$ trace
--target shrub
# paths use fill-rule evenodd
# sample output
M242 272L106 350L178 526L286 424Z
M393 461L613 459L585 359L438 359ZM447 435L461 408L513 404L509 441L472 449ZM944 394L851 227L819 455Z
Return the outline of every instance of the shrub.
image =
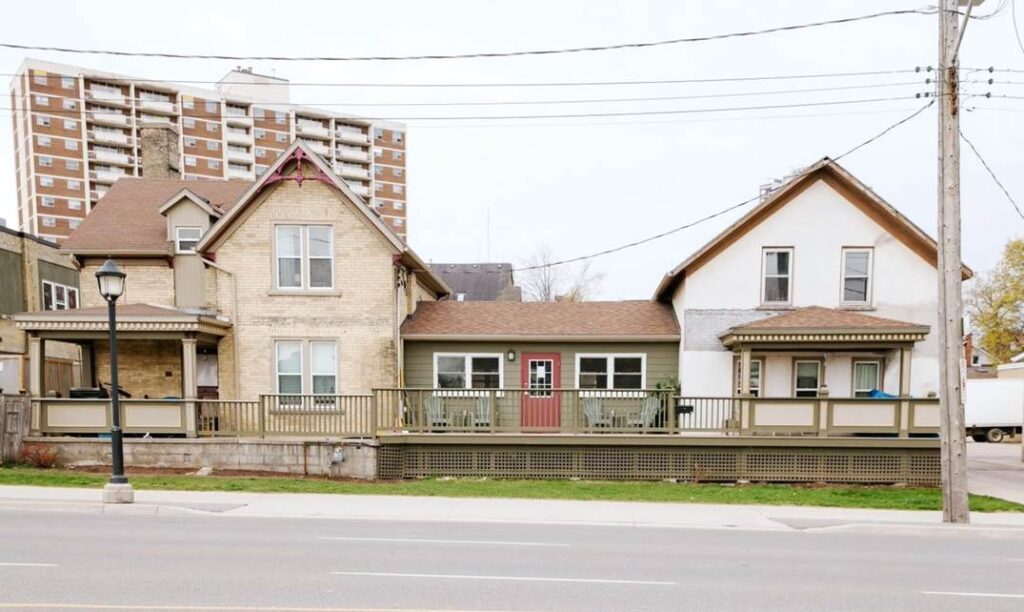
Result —
M19 457L20 462L37 468L48 469L59 466L61 462L61 456L59 450L48 445L37 443L27 443L22 448Z

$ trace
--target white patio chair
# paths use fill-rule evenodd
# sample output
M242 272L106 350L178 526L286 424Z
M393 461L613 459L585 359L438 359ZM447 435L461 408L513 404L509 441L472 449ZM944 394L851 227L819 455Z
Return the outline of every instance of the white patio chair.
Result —
M651 396L644 399L638 418L632 418L627 421L627 426L636 428L647 429L653 427L661 407L661 401L659 397Z
M587 429L603 427L607 428L612 426L612 419L604 414L600 398L583 398L583 411Z
M439 397L428 397L423 400L426 420L426 425L428 430L447 428L451 424L445 412L443 399Z
M474 411L472 415L472 423L475 428L490 428L492 423L493 414L492 405L490 400L490 396L482 396L477 398Z

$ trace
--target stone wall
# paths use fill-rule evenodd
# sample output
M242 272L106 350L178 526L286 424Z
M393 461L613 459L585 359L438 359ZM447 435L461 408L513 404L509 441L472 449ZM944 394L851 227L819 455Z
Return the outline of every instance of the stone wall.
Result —
M341 478L376 479L377 443L348 440L307 442L282 440L152 439L127 438L124 444L126 471L130 479L133 467L152 467L197 469L208 466L215 470L238 470L272 472L287 474L327 476ZM59 449L63 462L68 466L110 465L110 444L108 440L76 438L29 437L25 441L51 445Z

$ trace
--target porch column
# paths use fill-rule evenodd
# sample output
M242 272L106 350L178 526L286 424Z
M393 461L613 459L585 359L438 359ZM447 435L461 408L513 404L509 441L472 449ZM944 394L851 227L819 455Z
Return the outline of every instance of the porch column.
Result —
M30 434L39 436L41 425L41 399L44 395L45 377L45 341L35 333L30 333L28 340L29 393L31 404L31 413Z
M748 434L752 426L751 419L750 381L751 373L751 351L750 347L745 346L741 348L740 357L740 414L734 416L734 420L738 421L741 434Z
M197 382L197 340L193 337L183 337L182 342L182 395L184 400L186 437L193 437L197 435L196 427L197 423L196 414Z
M900 349L900 376L899 380L900 412L900 418L899 437L904 438L909 438L910 418L910 393L911 365L912 347L904 347Z

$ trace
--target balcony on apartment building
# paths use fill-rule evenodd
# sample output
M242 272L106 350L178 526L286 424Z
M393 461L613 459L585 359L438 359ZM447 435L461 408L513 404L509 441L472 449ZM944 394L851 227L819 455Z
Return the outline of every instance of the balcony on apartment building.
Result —
M100 167L89 172L90 179L99 183L112 183L125 176L129 176L129 173L125 172L122 168L107 167L107 168Z
M369 161L369 152L365 149L354 147L339 146L336 149L337 156L346 160L365 161Z
M334 166L335 172L345 179L357 179L370 180L370 172L366 167L358 165L348 164L335 164Z
M115 104L127 106L128 102L122 90L118 87L108 86L93 83L88 86L85 91L86 97L89 100L101 101L110 104Z
M151 97L141 97L138 102L138 107L143 110L160 113L173 114L177 114L177 105L168 99L155 98Z
M305 120L299 120L296 125L297 131L301 134L317 136L327 138L329 135L329 131L327 127L320 122Z
M252 152L243 147L229 145L227 148L227 156L229 160L242 162L248 164L254 163L254 157Z
M228 104L225 107L225 120L228 125L235 125L249 127L253 126L253 118L249 116L246 108Z
M232 127L228 127L225 131L225 137L228 143L245 144L250 144L252 140L250 133L246 129Z
M305 139L300 139L304 143L309 146L310 149L320 155L326 157L329 153L329 147L324 143L320 141Z
M113 125L127 127L131 125L131 118L126 114L110 109L94 109L87 112L87 119L93 123L107 125Z
M227 169L228 179L236 179L253 180L253 174L248 165L229 163L229 164Z
M335 133L337 139L344 142L356 144L368 144L368 139L365 133L355 128L343 127L338 127Z
M173 126L176 122L171 117L167 116L147 114L139 114L139 120L140 124L156 125Z
M131 137L127 134L121 131L96 128L88 132L88 139L100 142L105 142L121 144L125 145L131 143Z
M370 189L368 185L364 183L353 181L346 181L352 190L358 195L364 197L368 197L371 193Z
M103 149L94 149L89 151L88 157L92 161L96 161L124 165L132 165L133 161L133 156L117 150Z

